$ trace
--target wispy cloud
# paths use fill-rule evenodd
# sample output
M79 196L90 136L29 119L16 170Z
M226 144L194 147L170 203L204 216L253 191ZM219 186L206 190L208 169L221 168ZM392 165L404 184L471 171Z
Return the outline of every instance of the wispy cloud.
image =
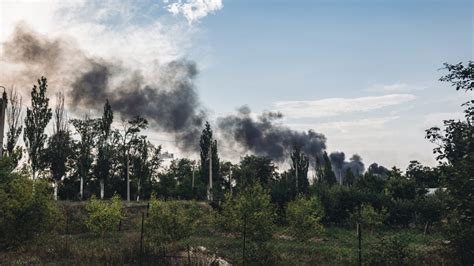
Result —
M424 89L424 87L416 86L405 83L402 83L398 82L400 83L386 84L374 84L365 90L368 91L374 92L393 93L405 93Z
M284 123L292 128L295 128L301 130L306 130L313 129L317 130L321 132L334 132L345 133L358 131L362 130L366 131L370 131L376 129L383 129L386 124L390 122L399 118L399 116L391 116L387 117L367 118L364 119L354 120L347 121L349 120L327 122L323 123Z
M378 109L390 106L397 105L414 100L416 96L409 94L389 94L391 95L350 98L332 98L310 101L283 101L275 102L274 106L276 110L281 112L288 118L314 118L335 116L337 115L354 112L364 112Z
M187 20L190 24L196 22L205 17L209 14L219 10L223 8L223 4L222 0L186 0L183 2L182 0L174 1L165 0L166 8L168 11L174 15L182 14Z

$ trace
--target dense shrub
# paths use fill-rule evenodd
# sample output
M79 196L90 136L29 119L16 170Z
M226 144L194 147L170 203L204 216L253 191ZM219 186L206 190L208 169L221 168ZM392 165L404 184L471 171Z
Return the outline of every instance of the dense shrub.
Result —
M319 195L326 215L323 221L326 224L340 224L346 222L350 215L361 203L363 199L363 195L355 188L351 187L347 187L339 185L335 185L330 187L324 187L319 191Z
M381 238L380 240L374 243L369 247L368 252L364 259L368 265L407 265L410 255L408 247L408 239L406 239L401 235L394 235Z
M301 239L306 239L311 237L319 233L324 229L321 223L321 221L324 216L324 209L321 204L319 200L315 197L310 198L306 198L300 195L298 198L288 204L287 209L287 217L288 223L291 229L295 236Z
M28 179L25 174L11 174L3 174L0 184L0 248L3 249L16 246L26 241L35 239L39 235L52 231L54 225L58 218L59 212L55 201L52 198L48 183L41 181L35 181Z
M121 219L123 220L121 199L118 195L114 195L110 202L96 199L95 196L92 197L86 206L86 210L88 213L88 217L86 221L86 225L88 229L94 233L103 237L106 233L111 231L118 226Z
M388 211L384 208L383 208L379 211L369 204L362 204L359 210L358 210L351 214L351 220L353 223L358 222L362 224L365 228L369 228L371 230L384 224L388 216Z
M145 227L147 231L147 237L152 243L158 246L163 247L169 244L189 237L193 233L196 228L197 222L199 218L200 211L196 203L186 204L184 202L176 201L160 201L153 197L150 203L149 217L147 217Z
M274 223L276 217L275 208L271 202L269 193L258 184L254 185L250 186L240 192L235 199L229 194L226 195L225 200L223 204L222 211L216 218L218 225L227 232L237 233L239 236L243 236L245 231L246 238L257 243L263 243L267 241L271 238L275 226Z

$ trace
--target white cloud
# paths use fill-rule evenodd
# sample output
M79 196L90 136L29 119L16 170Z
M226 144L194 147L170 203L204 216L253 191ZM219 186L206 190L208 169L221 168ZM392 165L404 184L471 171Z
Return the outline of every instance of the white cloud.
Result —
M283 101L275 102L274 106L276 110L281 112L288 118L312 118L336 116L337 115L354 112L364 112L378 109L390 106L397 105L414 100L416 96L409 94L390 94L390 95L353 98L332 98L310 101Z
M163 2L168 5L166 7L168 11L174 15L182 14L187 20L190 23L196 22L205 17L209 14L219 10L223 8L222 0L186 0L183 4L183 1L181 0L171 3L167 0Z
M352 133L362 131L370 131L374 130L383 129L386 124L391 121L395 120L399 118L399 116L391 116L389 117L367 118L363 119L346 121L335 121L323 123L286 123L287 126L300 130L305 130L314 129L320 132L325 132Z
M373 92L394 93L405 93L413 91L420 90L424 89L424 87L417 86L404 83L396 82L398 83L388 84L374 84L365 90Z

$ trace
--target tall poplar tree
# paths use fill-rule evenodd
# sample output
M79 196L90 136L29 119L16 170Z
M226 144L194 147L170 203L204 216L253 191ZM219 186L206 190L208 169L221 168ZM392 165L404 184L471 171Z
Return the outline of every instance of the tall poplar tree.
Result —
M41 77L38 81L38 86L34 85L31 94L31 108L27 108L27 112L25 120L24 139L25 145L29 156L29 160L32 168L33 178L36 179L38 172L44 168L43 156L45 152L45 144L48 136L44 133L45 129L52 117L52 111L49 107L49 99L46 95L47 89L47 80L45 77Z

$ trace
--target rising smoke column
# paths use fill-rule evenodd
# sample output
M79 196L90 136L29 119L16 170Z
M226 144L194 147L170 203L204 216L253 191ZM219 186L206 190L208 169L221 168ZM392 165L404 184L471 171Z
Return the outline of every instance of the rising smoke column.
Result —
M251 118L251 111L248 107L244 106L238 109L237 115L232 115L218 119L218 125L225 137L233 139L234 141L255 154L267 156L279 162L286 160L288 153L295 145L301 147L302 152L309 156L315 156L321 153L326 147L326 139L324 135L313 131L302 132L298 132L277 124L276 121L282 117L282 113L268 112L264 113L256 119Z
M342 183L345 177L347 170L350 169L352 173L356 176L362 175L365 169L364 164L360 155L355 154L351 157L349 162L345 160L345 156L344 152L332 152L329 156L331 161L332 169L336 175L338 182Z
M4 60L8 63L22 66L22 71L11 74L16 78L30 81L42 75L46 75L55 86L51 86L54 93L54 87L58 87L67 93L67 99L75 109L91 109L100 110L107 98L114 111L119 113L123 118L128 119L138 115L148 119L154 128L173 134L176 138L178 147L185 150L196 149L201 128L206 117L198 97L194 83L198 73L196 63L183 59L161 64L156 68L153 79L145 78L141 71L127 67L123 63L89 56L70 42L63 39L51 39L30 30L23 25L19 25L11 39L3 44L3 50Z

